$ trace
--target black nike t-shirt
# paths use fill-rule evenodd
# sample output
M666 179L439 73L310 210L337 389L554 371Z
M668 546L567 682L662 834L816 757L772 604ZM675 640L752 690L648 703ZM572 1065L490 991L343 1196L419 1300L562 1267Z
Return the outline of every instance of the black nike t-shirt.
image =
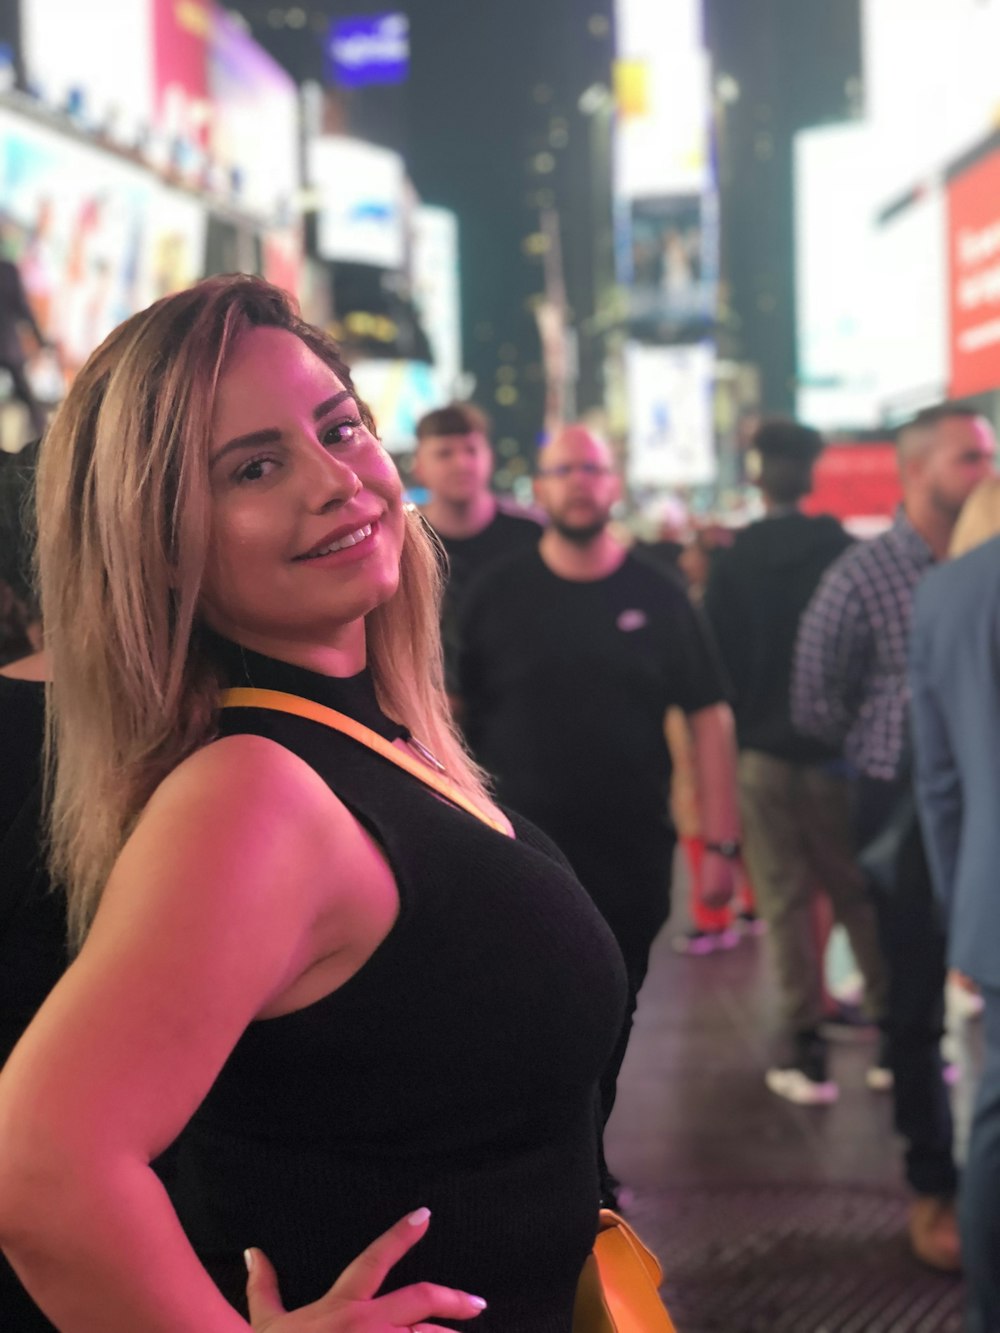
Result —
M436 533L448 557L447 579L442 607L441 625L445 657L446 678L450 692L457 692L458 615L465 593L472 582L489 567L516 552L536 547L542 533L542 525L526 515L517 515L498 509L493 519L482 531L471 537L459 539Z
M691 713L726 700L725 682L708 629L677 582L628 554L617 571L599 580L575 583L550 571L536 548L495 565L471 585L460 609L459 687L465 706L465 730L477 758L497 779L501 801L543 822L546 811L590 809L605 820L610 811L629 823L663 818L669 793L670 758L664 735L664 716L671 705Z

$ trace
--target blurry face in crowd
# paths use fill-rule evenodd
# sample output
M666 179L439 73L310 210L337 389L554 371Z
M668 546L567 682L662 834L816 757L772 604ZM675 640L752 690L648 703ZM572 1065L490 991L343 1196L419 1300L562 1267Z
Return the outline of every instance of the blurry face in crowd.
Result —
M545 446L541 453L534 487L536 499L549 516L553 528L568 539L582 544L599 535L608 524L613 506L620 497L621 487L608 446L582 427L568 427Z
M293 334L280 329L256 328L239 342L219 382L210 446L210 473L212 506L209 562L203 589L203 614L213 628L253 647L296 641L336 645L338 628L362 624L361 617L392 595L398 583L404 524L400 481L393 462L361 421L356 403L331 369Z
M933 426L933 441L925 456L917 463L919 483L939 511L955 519L968 497L978 484L992 474L995 466L996 442L992 429L986 419L955 416L944 419Z
M471 431L460 435L429 436L420 441L414 462L414 476L436 499L457 505L470 503L489 490L493 467L493 457L490 443L481 431Z

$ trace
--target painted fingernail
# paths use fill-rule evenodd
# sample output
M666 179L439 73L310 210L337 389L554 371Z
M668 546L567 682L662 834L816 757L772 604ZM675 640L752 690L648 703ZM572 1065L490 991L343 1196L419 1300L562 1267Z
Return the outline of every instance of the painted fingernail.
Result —
M487 1301L477 1296L470 1296L469 1299L474 1308L481 1311L487 1308Z
M430 1211L427 1207L422 1207L410 1215L407 1219L409 1225L416 1227L421 1225L427 1221L431 1215Z
M248 1273L252 1273L254 1262L254 1254L252 1249L248 1248L244 1250L243 1255Z

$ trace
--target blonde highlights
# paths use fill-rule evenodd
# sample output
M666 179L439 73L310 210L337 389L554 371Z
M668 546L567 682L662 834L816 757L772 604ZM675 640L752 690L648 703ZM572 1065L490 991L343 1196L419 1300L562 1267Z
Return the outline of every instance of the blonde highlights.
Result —
M353 391L349 372L332 340L300 320L288 296L261 280L240 275L213 279L155 304L117 328L83 367L44 439L37 472L38 580L52 675L47 707L46 776L49 859L53 879L67 891L70 939L77 947L84 938L115 860L152 791L174 767L214 735L218 682L213 665L199 653L195 631L211 533L208 446L217 385L228 356L243 333L256 326L280 327L300 338ZM369 659L382 707L438 753L459 787L475 799L484 797L484 784L452 725L442 682L438 628L439 564L433 543L418 514L408 513L398 591L367 618ZM358 401L365 424L374 427L368 408Z
M972 492L963 507L951 538L949 553L952 557L959 557L1000 534L1000 478L992 477L981 482Z

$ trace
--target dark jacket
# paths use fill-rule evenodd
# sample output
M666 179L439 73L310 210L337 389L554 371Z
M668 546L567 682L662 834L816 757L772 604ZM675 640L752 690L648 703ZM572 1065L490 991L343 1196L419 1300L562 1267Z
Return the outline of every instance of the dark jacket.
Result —
M950 963L979 983L994 988L1000 987L1000 892L997 871L1000 860L1000 630L1000 538L996 538L960 557L927 573L916 594L910 652L913 731L917 796L933 883L947 915Z
M791 762L825 762L836 753L818 741L795 732L790 715L790 679L798 623L826 569L852 541L838 521L826 516L812 518L792 510L754 523L738 534L732 546L720 552L712 568L704 604L730 680L739 748L760 751Z
M28 301L18 268L12 261L0 259L0 364L21 365L25 360L25 353L21 342L19 329L21 324L27 324L33 331L39 343L44 340Z

